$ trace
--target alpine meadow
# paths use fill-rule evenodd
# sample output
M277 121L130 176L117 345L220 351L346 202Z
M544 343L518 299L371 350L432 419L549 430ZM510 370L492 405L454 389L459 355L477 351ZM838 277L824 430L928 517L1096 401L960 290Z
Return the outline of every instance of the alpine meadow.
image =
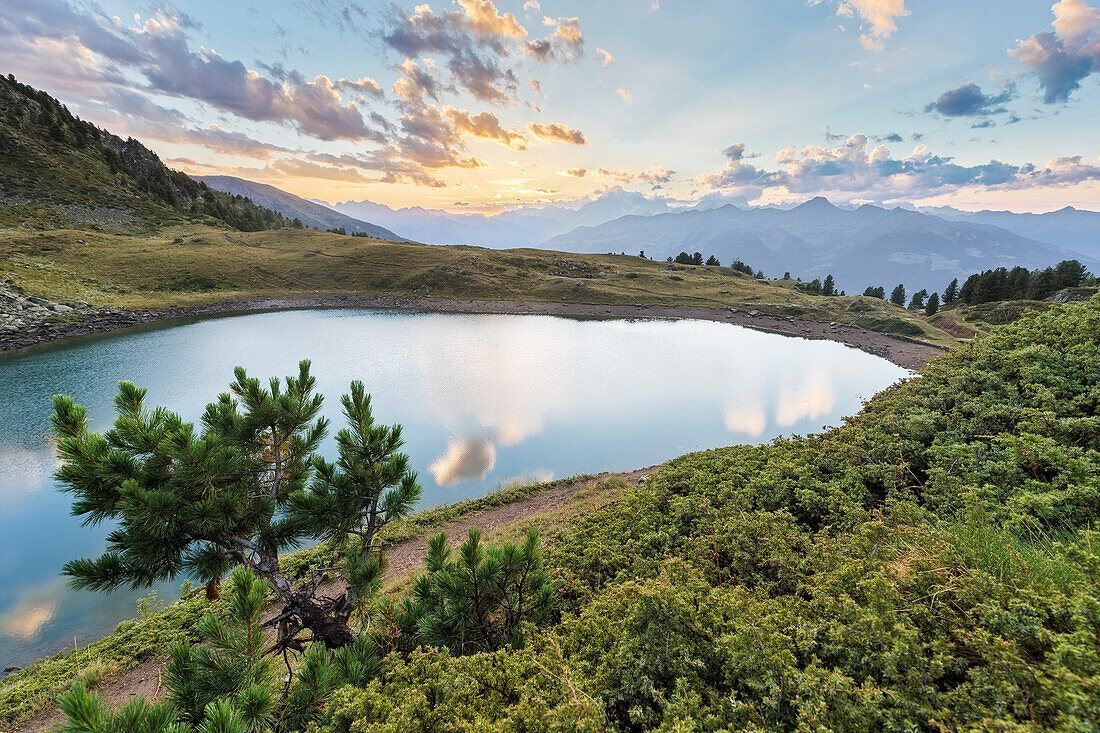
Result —
M395 733L445 731L870 731L948 733L1100 730L1100 140L1100 8L1091 0L722 2L518 0L192 2L182 6L121 0L0 0L0 671L0 731L79 733Z

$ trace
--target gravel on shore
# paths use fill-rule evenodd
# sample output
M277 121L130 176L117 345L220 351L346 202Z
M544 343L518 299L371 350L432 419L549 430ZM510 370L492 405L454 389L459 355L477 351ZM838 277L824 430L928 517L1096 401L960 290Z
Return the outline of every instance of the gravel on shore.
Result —
M568 317L694 319L728 323L779 334L836 341L886 359L906 369L919 370L931 359L946 351L940 347L840 323L827 323L732 309L689 306L631 305L611 305L513 300L483 300L377 295L336 294L331 295L258 297L200 305L155 310L131 311L116 309L89 309L60 318L32 322L14 331L0 331L0 352L9 352L61 340L103 333L136 326L178 320L267 311L315 308L365 308L415 311L490 314L555 315Z

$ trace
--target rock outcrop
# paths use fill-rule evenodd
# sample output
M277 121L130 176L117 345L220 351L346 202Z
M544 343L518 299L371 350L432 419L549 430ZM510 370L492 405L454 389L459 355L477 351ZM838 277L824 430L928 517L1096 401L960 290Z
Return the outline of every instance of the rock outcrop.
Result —
M25 296L8 282L0 280L0 333L14 333L25 329L48 319L87 310L89 305L82 301L56 302L32 296Z

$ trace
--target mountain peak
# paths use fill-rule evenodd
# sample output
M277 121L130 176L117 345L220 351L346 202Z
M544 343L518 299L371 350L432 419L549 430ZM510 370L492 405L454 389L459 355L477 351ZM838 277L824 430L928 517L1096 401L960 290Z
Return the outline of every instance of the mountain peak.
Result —
M796 209L803 210L837 210L837 207L830 202L825 196L817 196L796 207Z

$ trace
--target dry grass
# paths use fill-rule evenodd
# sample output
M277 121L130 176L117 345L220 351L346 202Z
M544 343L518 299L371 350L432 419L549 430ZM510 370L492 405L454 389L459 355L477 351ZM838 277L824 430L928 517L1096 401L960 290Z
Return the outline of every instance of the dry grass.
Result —
M389 242L296 229L249 233L199 225L169 226L151 235L123 235L81 230L24 231L0 228L0 273L28 293L56 300L85 300L93 305L132 308L155 308L216 302L254 296L331 294L410 295L497 300L530 300L617 305L697 306L738 309L825 322L838 321L887 332L904 333L943 345L953 338L915 314L872 298L810 296L793 289L793 281L759 280L727 268L682 266L625 255L582 255L530 249L496 250L467 246L438 246Z

